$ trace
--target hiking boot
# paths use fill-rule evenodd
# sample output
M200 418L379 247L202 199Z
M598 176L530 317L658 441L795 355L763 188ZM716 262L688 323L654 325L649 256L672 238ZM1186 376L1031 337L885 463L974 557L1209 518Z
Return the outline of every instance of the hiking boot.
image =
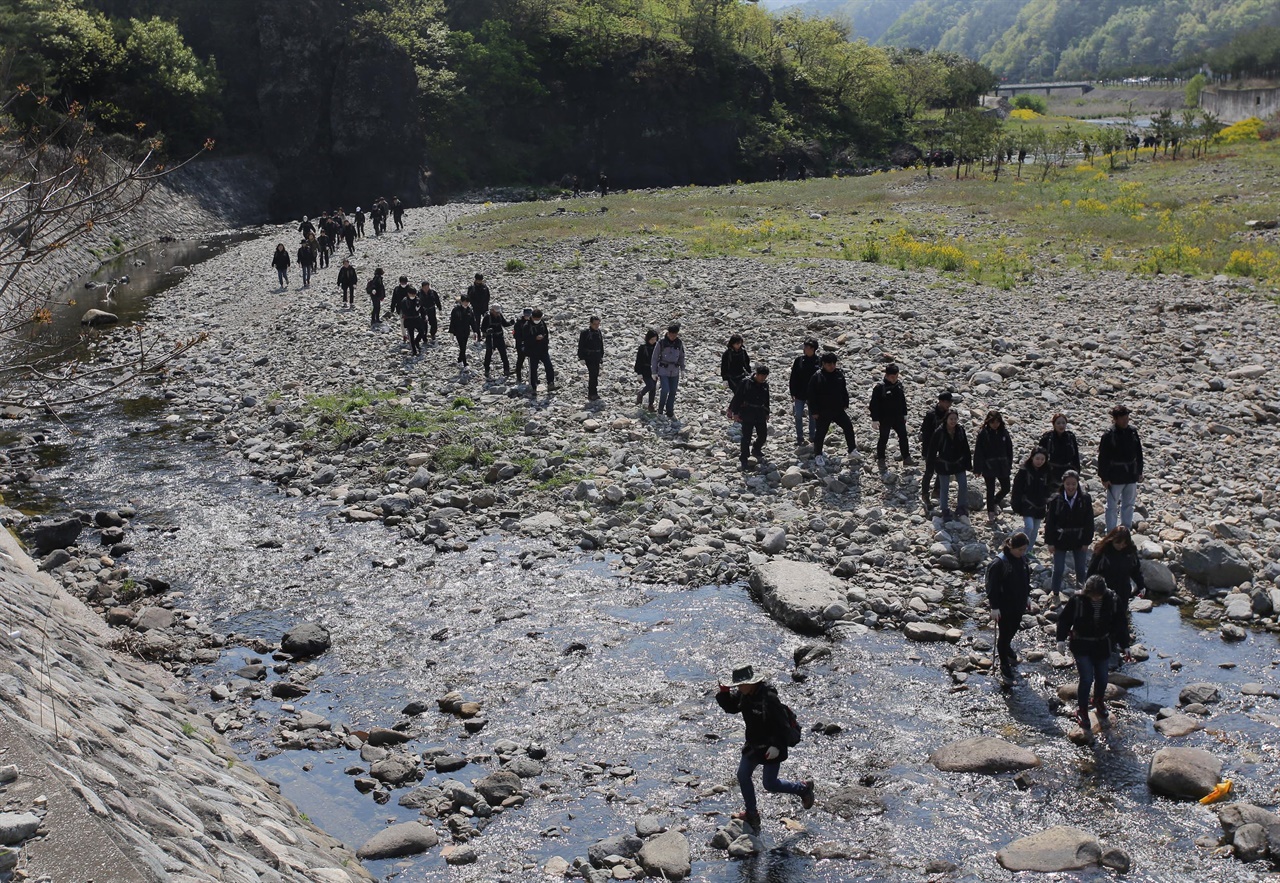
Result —
M1013 680L1014 676L1014 673L1010 659L1003 657L1000 660L1000 669L1002 677L1006 680Z
M887 470L887 465L885 457L881 456L876 458L876 464L878 471L882 473Z
M1099 720L1104 724L1108 722L1110 715L1109 708L1104 701L1095 700L1093 703L1093 707Z
M744 810L736 813L732 814L731 818L737 820L743 821L747 827L758 833L761 826L761 819L759 813L749 813Z
M803 783L804 789L800 796L802 803L802 807L807 810L813 807L815 802L815 782L812 780L807 780Z
M639 406L641 405L645 394L644 390L637 393L636 400L636 405Z
M1077 710L1076 721L1084 732L1087 737L1092 733L1092 723L1089 716L1087 707L1082 707Z
M905 457L902 462L904 466L909 467L913 467L917 465L917 461L911 457Z

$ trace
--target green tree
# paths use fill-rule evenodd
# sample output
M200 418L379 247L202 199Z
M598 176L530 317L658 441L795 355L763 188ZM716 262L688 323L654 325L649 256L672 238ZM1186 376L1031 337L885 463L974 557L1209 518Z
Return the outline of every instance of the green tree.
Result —
M1207 82L1205 75L1201 72L1190 79L1185 86L1185 106L1190 107L1198 107L1201 93Z

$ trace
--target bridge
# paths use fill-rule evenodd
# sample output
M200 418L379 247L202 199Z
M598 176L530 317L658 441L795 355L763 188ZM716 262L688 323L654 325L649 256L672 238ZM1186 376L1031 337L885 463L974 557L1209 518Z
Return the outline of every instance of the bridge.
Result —
M1011 97L1019 94L1032 93L1048 96L1054 94L1081 96L1093 90L1094 86L1087 81L1073 82L1029 83L1021 84L999 84L994 91L997 96Z

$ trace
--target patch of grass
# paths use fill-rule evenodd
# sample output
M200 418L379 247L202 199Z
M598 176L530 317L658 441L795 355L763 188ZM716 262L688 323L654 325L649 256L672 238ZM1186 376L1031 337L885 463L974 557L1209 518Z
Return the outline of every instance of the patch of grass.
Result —
M183 721L181 724L181 728L183 735L189 738L197 732L197 728L189 721Z
M506 272L511 273L517 273L526 270L528 266L521 259L512 258L507 261L505 265Z
M140 587L136 580L130 578L123 581L117 593L117 600L123 604L127 604L138 598L141 593Z
M545 480L536 484L535 487L538 490L547 491L554 490L568 486L577 484L582 478L582 476L567 470L560 472Z

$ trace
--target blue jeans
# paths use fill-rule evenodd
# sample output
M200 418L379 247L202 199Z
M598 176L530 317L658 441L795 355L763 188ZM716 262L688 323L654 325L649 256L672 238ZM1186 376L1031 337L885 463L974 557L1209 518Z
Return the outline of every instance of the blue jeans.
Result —
M1091 693L1098 703L1104 702L1109 672L1110 650L1109 641L1071 641L1071 650L1075 658L1079 676L1078 687L1079 705L1081 709L1087 709L1090 704Z
M785 781L778 778L780 762L765 762L763 749L750 749L743 753L737 772L737 780L742 793L745 811L750 814L759 814L753 778L754 771L759 766L763 766L762 783L766 791L772 793L786 793L798 796L805 794L805 787L803 783Z
M303 264L301 267L302 278L304 287L309 285L312 272L310 265Z
M816 438L816 422L810 412L808 420L808 434L805 433L805 415L807 404L806 400L793 400L793 407L797 444L804 444L806 438L811 444Z
M1027 554L1030 555L1036 544L1043 519L1029 516L1024 516L1024 531L1030 541Z
M658 375L660 390L658 411L667 413L668 417L674 418L674 404L678 388L679 376L672 376Z
M288 273L287 269L277 268L279 283L280 287L283 288L287 287L288 283Z
M1119 523L1128 528L1132 527L1134 507L1136 503L1137 483L1117 484L1113 482L1106 492L1105 524L1108 533Z
M1075 577L1078 588L1083 585L1085 579L1088 560L1088 548L1069 550L1055 548L1053 555L1052 582L1052 593L1061 593L1065 581L1066 569L1066 561L1068 554L1072 555L1075 572Z
M967 483L967 473L962 471L954 476L941 473L938 475L939 483L938 502L944 516L951 513L948 504L951 480L953 476L957 483L957 511L961 514L967 514L968 510Z

